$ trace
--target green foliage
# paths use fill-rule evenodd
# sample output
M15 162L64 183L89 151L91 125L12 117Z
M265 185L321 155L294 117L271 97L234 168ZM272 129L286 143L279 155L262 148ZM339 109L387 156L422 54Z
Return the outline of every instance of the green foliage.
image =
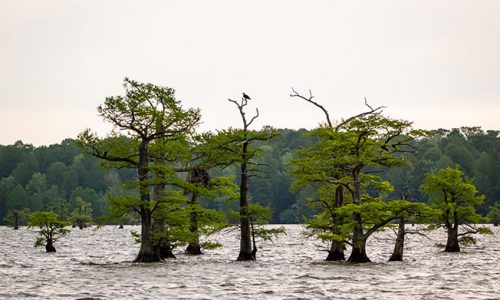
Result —
M485 220L474 210L478 205L482 204L484 200L484 196L477 196L478 192L471 179L465 176L463 172L459 170L450 168L440 169L437 174L429 173L421 187L422 191L430 196L434 207L441 211L439 222L444 223L446 227L450 228L454 223L459 224L479 223Z
M71 221L81 229L88 226L89 222L90 224L92 220L92 209L90 203L89 203L85 201L80 197L76 197L75 202L73 207L73 211L71 215Z
M16 225L19 226L24 226L26 225L28 221L28 217L30 213L29 209L24 208L26 209L24 209L19 210L15 209L9 211L6 216L5 219L9 227L14 227L14 229ZM16 218L17 219L17 225L16 223Z
M35 243L35 247L42 246L48 244L52 244L57 241L60 237L65 235L71 232L63 227L70 225L69 222L60 221L58 215L51 211L46 212L38 212L30 214L29 217L28 228L32 229L36 227L40 229L38 232L39 236Z
M241 145L245 140L250 143L258 141L266 141L277 135L276 131L270 127L266 127L259 131L251 130L243 131L245 130L231 128L224 130L220 130L215 133L209 132L204 133L195 137L195 140L197 144L194 150L195 155L199 156L201 161L199 164L210 168L216 166L229 166L236 163L240 163L244 160L250 161L256 159L263 149L259 147L248 147L245 158L242 156L243 152ZM254 164L250 172L258 170Z
M490 220L490 222L491 222L498 225L500 222L500 203L496 203L495 206L490 206L489 211L487 216Z
M206 242L203 242L199 245L204 249L209 250L213 250L222 247L222 244L221 244L217 242L211 241L204 241Z
M69 208L69 203L66 199L61 197L58 197L49 202L48 208L56 214L61 220L65 221L69 220L69 212L70 206Z
M429 173L421 187L422 191L430 196L434 207L440 211L439 217L437 220L437 227L442 226L445 228L448 234L448 241L445 251L459 251L459 247L453 241L458 240L459 244L466 245L470 245L475 243L475 239L469 236L471 234L490 234L491 230L483 226L477 227L475 224L486 221L486 219L477 213L475 208L484 201L484 196L477 196L478 192L471 179L464 175L462 171L450 168L438 170L437 174ZM459 225L463 229L459 234Z
M475 238L471 236L463 236L459 238L459 241L460 245L466 247L475 245L477 242Z

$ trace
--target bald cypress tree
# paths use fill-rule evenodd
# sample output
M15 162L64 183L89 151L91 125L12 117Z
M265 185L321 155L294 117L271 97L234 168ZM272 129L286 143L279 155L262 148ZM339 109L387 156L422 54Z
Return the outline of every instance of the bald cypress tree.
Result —
M151 145L156 141L161 139L163 143L173 142L192 132L200 120L200 114L198 109L184 109L175 97L175 90L171 88L142 83L125 78L124 82L125 94L121 96L106 97L104 104L98 107L99 115L106 121L113 125L113 130L107 138L100 138L89 130L84 131L79 137L80 144L90 154L107 162L109 166L133 168L137 171L137 188L139 199L128 198L128 204L131 210L137 212L141 220L141 246L135 262L155 262L161 259L152 234L153 230L153 216L160 206L160 198L155 198L152 189L152 171Z

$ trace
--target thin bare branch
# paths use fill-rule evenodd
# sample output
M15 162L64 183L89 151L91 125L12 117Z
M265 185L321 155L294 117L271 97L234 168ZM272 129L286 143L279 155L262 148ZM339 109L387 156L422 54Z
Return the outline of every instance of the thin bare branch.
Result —
M291 96L289 97L297 97L302 99L314 105L319 108L324 112L327 122L328 126L331 128L333 128L332 122L331 122L329 113L328 112L323 106L316 102L312 100L314 97L312 94L311 90L309 88L309 97L306 97L301 95L292 87L291 89L293 93L289 95Z
M248 121L247 127L251 125L254 120L259 117L259 111L257 107L256 110L256 115L253 117L252 118L250 121L249 123Z

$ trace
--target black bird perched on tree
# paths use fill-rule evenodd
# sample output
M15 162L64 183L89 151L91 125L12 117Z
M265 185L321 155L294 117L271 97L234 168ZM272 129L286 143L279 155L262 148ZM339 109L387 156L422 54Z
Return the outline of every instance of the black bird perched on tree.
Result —
M243 93L241 94L243 94L243 98L248 100L252 100L251 99L247 94Z

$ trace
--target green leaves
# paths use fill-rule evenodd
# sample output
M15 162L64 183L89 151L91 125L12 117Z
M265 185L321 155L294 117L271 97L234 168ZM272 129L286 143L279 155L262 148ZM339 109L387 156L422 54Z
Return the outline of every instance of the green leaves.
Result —
M198 109L191 109L185 110L180 106L180 102L175 99L175 90L171 88L158 86L148 83L140 83L136 81L125 78L124 80L125 96L115 96L106 98L104 104L98 107L98 111L104 120L108 121L114 125L116 129L134 135L138 135L145 139L152 140L158 138L171 136L181 132L187 132L194 128L200 120L200 114Z
M35 247L41 246L45 244L51 244L55 242L58 238L67 234L71 231L63 227L67 226L71 224L68 222L64 222L59 220L59 216L50 210L49 212L38 212L30 214L29 218L28 227L31 229L36 227L40 229L38 238L35 243Z
M491 229L484 227L480 227L476 228L475 224L488 220L476 212L475 207L484 202L484 196L477 196L478 192L471 179L465 176L463 172L457 169L445 168L438 171L437 174L428 173L420 189L431 197L434 207L440 211L439 217L436 223L443 224L448 234L448 238L445 251L453 252L460 251L459 244L464 245L474 245L476 240L468 235L472 234L492 234Z
M456 223L479 223L483 218L475 212L475 207L484 202L484 196L477 196L478 192L471 179L465 176L463 172L457 169L447 168L439 170L437 174L429 173L421 187L422 191L430 196L434 206L442 211L442 222L447 222L451 224Z

